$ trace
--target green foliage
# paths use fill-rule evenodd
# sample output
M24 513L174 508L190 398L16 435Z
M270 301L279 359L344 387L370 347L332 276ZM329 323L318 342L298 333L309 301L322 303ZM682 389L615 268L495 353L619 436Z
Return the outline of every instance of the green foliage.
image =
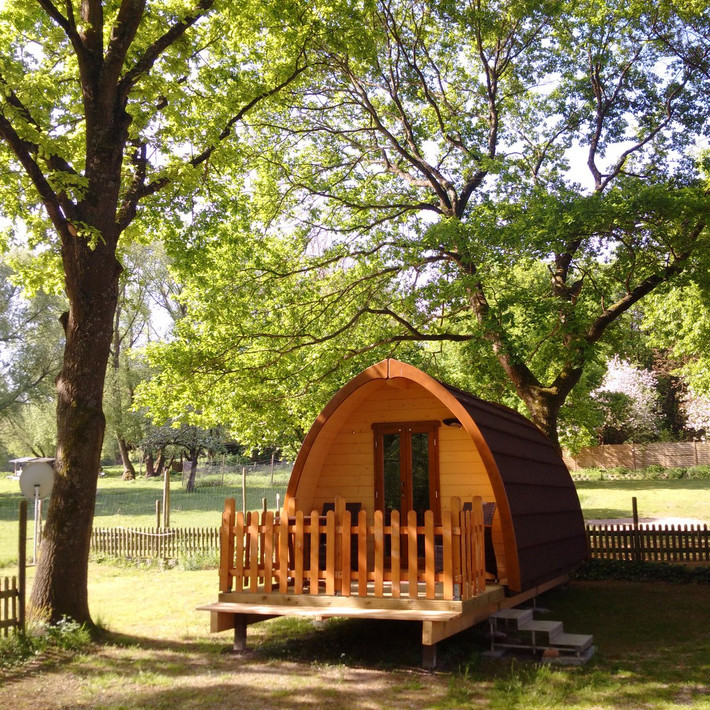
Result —
M584 480L640 480L682 480L686 479L701 480L710 480L710 466L674 467L666 467L658 465L653 465L640 469L631 469L624 467L614 467L607 469L582 469L572 472L572 477Z
M70 619L64 618L54 625L36 623L30 624L26 634L14 634L4 637L0 637L0 670L7 670L20 666L29 660L50 652L70 651L74 653L87 650L91 643L91 635L87 628Z
M337 19L338 6L319 26L309 53L311 70L246 125L250 180L196 216L189 249L175 248L176 267L186 285L183 298L189 316L174 345L152 347L148 358L162 373L146 386L141 399L162 420L174 400L199 424L228 421L251 442L294 440L331 394L354 373L384 356L397 355L470 390L527 410L555 438L558 426L570 444L588 442L599 413L586 399L601 377L605 357L630 342L629 310L655 288L702 262L708 246L707 218L710 202L694 147L708 121L704 74L685 59L706 48L706 37L690 28L707 26L707 12L666 6L663 14L641 5L515 2L469 6L399 0L393 3L372 2ZM683 38L682 47L665 42L671 28Z
M710 584L710 566L688 566L680 564L676 564L606 560L592 560L585 563L574 574L574 578L588 580L620 580L640 582L665 582L677 584Z
M183 571L196 571L208 569L217 569L219 566L219 551L212 554L203 553L199 554L184 555L179 558L178 565Z
M693 280L686 280L679 288L665 289L648 300L644 307L644 329L651 345L669 349L679 362L678 370L687 380L697 394L710 394L710 363L707 354L710 349L710 319L708 315L707 303L710 296L710 282L707 261L699 263L697 272Z

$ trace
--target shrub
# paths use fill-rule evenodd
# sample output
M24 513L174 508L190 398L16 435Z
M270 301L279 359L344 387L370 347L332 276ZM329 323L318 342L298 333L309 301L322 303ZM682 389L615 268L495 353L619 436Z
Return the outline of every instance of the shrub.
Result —
M710 466L704 465L699 466L695 466L688 468L686 474L688 478L710 480Z
M649 582L666 582L683 584L690 583L710 584L710 566L688 566L679 564L623 561L613 560L590 560L582 565L574 574L575 579L592 580L615 580Z
M79 651L88 647L91 642L90 632L86 627L68 618L64 618L56 624L37 623L29 626L25 634L13 634L4 638L0 638L0 669L6 669L20 665L29 659L40 655L50 650Z

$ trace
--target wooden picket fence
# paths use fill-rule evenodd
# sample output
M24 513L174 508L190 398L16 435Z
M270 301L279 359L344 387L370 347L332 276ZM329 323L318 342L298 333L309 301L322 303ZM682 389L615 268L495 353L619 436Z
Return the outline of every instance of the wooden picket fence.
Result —
M183 557L187 558L212 554L216 556L219 550L220 534L219 528L96 528L92 531L91 550L93 554L132 559L157 559L168 560Z
M0 580L0 631L6 638L12 630L23 634L25 630L25 602L26 580L26 554L27 536L26 532L27 520L27 501L23 499L19 503L18 519L19 523L18 546L18 564L19 576L5 577Z
M591 558L599 560L640 561L689 564L710 564L710 531L707 525L669 525L595 524L586 526Z
M221 592L275 594L316 595L320 594L378 598L384 596L450 600L471 598L485 591L484 530L482 500L475 497L471 510L462 510L460 500L453 497L450 508L441 512L441 524L435 524L434 513L426 510L422 526L413 510L400 522L399 511L392 511L390 520L386 525L382 511L376 511L370 523L364 510L353 516L344 499L336 497L335 508L322 515L317 511L283 510L276 514L270 511L236 512L234 499L226 499L221 531L220 588Z
M4 577L0 586L0 630L3 636L7 637L11 629L17 629L21 630L24 623L20 609L21 607L21 596L23 591L19 585L17 577Z

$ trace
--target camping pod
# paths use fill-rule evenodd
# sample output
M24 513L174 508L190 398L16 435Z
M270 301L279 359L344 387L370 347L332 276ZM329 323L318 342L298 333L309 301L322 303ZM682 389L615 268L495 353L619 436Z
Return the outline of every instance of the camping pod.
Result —
M437 519L456 497L464 502L480 496L490 514L487 521L490 538L486 558L487 575L505 586L507 595L526 591L567 574L587 557L587 544L581 508L571 477L557 449L534 424L513 410L481 399L439 381L411 365L389 358L360 373L337 393L313 423L297 458L285 496L293 508L324 511L341 497L372 518L376 510L382 511L386 519L396 509L404 520L411 509L419 516L431 509Z

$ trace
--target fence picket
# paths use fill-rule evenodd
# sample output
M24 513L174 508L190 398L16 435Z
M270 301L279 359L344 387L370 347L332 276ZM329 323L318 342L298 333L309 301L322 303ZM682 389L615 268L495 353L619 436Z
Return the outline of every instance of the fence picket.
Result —
M591 524L586 526L591 559L605 560L631 561L637 558L643 561L673 563L710 563L710 531L707 525L686 525L641 526L636 531L632 525L617 525ZM637 540L638 546L634 547Z
M392 597L399 598L401 594L401 548L400 512L394 509L391 513L391 526L390 524L391 533L390 537L391 543L391 573Z

